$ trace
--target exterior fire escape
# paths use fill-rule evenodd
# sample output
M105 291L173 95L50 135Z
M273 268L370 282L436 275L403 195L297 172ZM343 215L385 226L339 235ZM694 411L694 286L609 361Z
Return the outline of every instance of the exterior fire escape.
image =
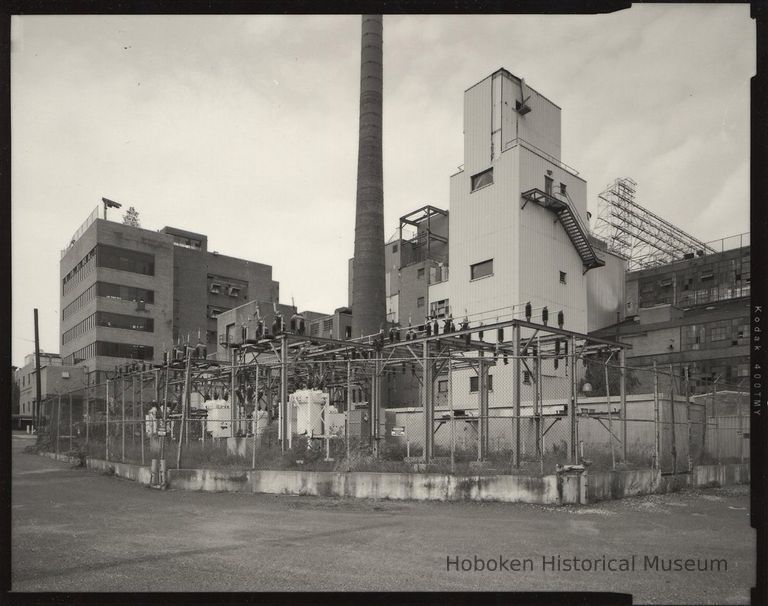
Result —
M528 202L533 202L555 214L578 253L584 265L584 273L592 269L606 265L605 261L598 256L589 239L589 231L583 224L577 213L569 203L537 188L522 193L523 209Z

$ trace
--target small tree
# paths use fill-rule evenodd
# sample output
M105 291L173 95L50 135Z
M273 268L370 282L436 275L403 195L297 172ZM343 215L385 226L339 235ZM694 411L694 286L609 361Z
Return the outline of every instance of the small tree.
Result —
M137 210L132 206L127 209L127 210L123 216L123 224L135 227L140 227L139 214Z

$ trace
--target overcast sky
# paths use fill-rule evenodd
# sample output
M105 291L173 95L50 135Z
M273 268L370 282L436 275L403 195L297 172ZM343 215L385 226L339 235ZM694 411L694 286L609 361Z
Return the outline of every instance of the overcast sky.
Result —
M138 209L142 227L155 230L169 225L207 234L211 250L272 265L283 303L294 297L298 308L328 312L347 303L347 261L353 251L359 80L360 16L25 16L12 19L12 176L13 362L18 365L33 348L33 307L39 307L42 349L59 352L59 253L103 195ZM747 5L640 5L619 13L589 16L384 16L384 177L386 238L394 232L399 216L426 203L447 208L449 177L462 162L462 91L503 66L562 107L563 160L588 181L588 204L594 212L598 193L617 177L628 176L638 181L638 202L705 241L749 231L749 79L755 72L755 28Z

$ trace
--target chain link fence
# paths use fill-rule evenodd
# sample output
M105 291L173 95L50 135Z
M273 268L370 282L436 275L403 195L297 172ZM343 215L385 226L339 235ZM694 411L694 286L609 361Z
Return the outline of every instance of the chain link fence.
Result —
M51 396L42 403L37 447L62 454L147 465L154 459L165 459L168 467L194 468L307 469L311 470L547 474L563 464L584 463L595 469L659 468L664 473L687 472L696 464L742 462L749 461L749 395L737 386L713 379L710 386L695 393L683 368L622 366L616 353L593 356L529 353L519 356L432 357L423 359L343 360L285 363L285 368L245 366L210 376L202 372L193 378L182 368L162 368L130 373L74 391Z

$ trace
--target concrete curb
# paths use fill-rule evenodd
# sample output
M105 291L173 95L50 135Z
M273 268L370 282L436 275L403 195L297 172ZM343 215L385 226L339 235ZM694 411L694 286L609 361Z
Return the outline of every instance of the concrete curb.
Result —
M687 487L707 487L750 483L750 469L748 464L696 465L690 474L663 475L657 470L644 470L574 473L538 476L496 475L490 476L417 473L339 472L268 470L167 469L167 488L211 492L238 492L271 494L430 501L483 501L548 505L584 504L633 496L671 492ZM149 486L151 482L151 467L87 457L86 468L96 471L105 472ZM79 459L61 454L41 452L42 456L78 465Z

